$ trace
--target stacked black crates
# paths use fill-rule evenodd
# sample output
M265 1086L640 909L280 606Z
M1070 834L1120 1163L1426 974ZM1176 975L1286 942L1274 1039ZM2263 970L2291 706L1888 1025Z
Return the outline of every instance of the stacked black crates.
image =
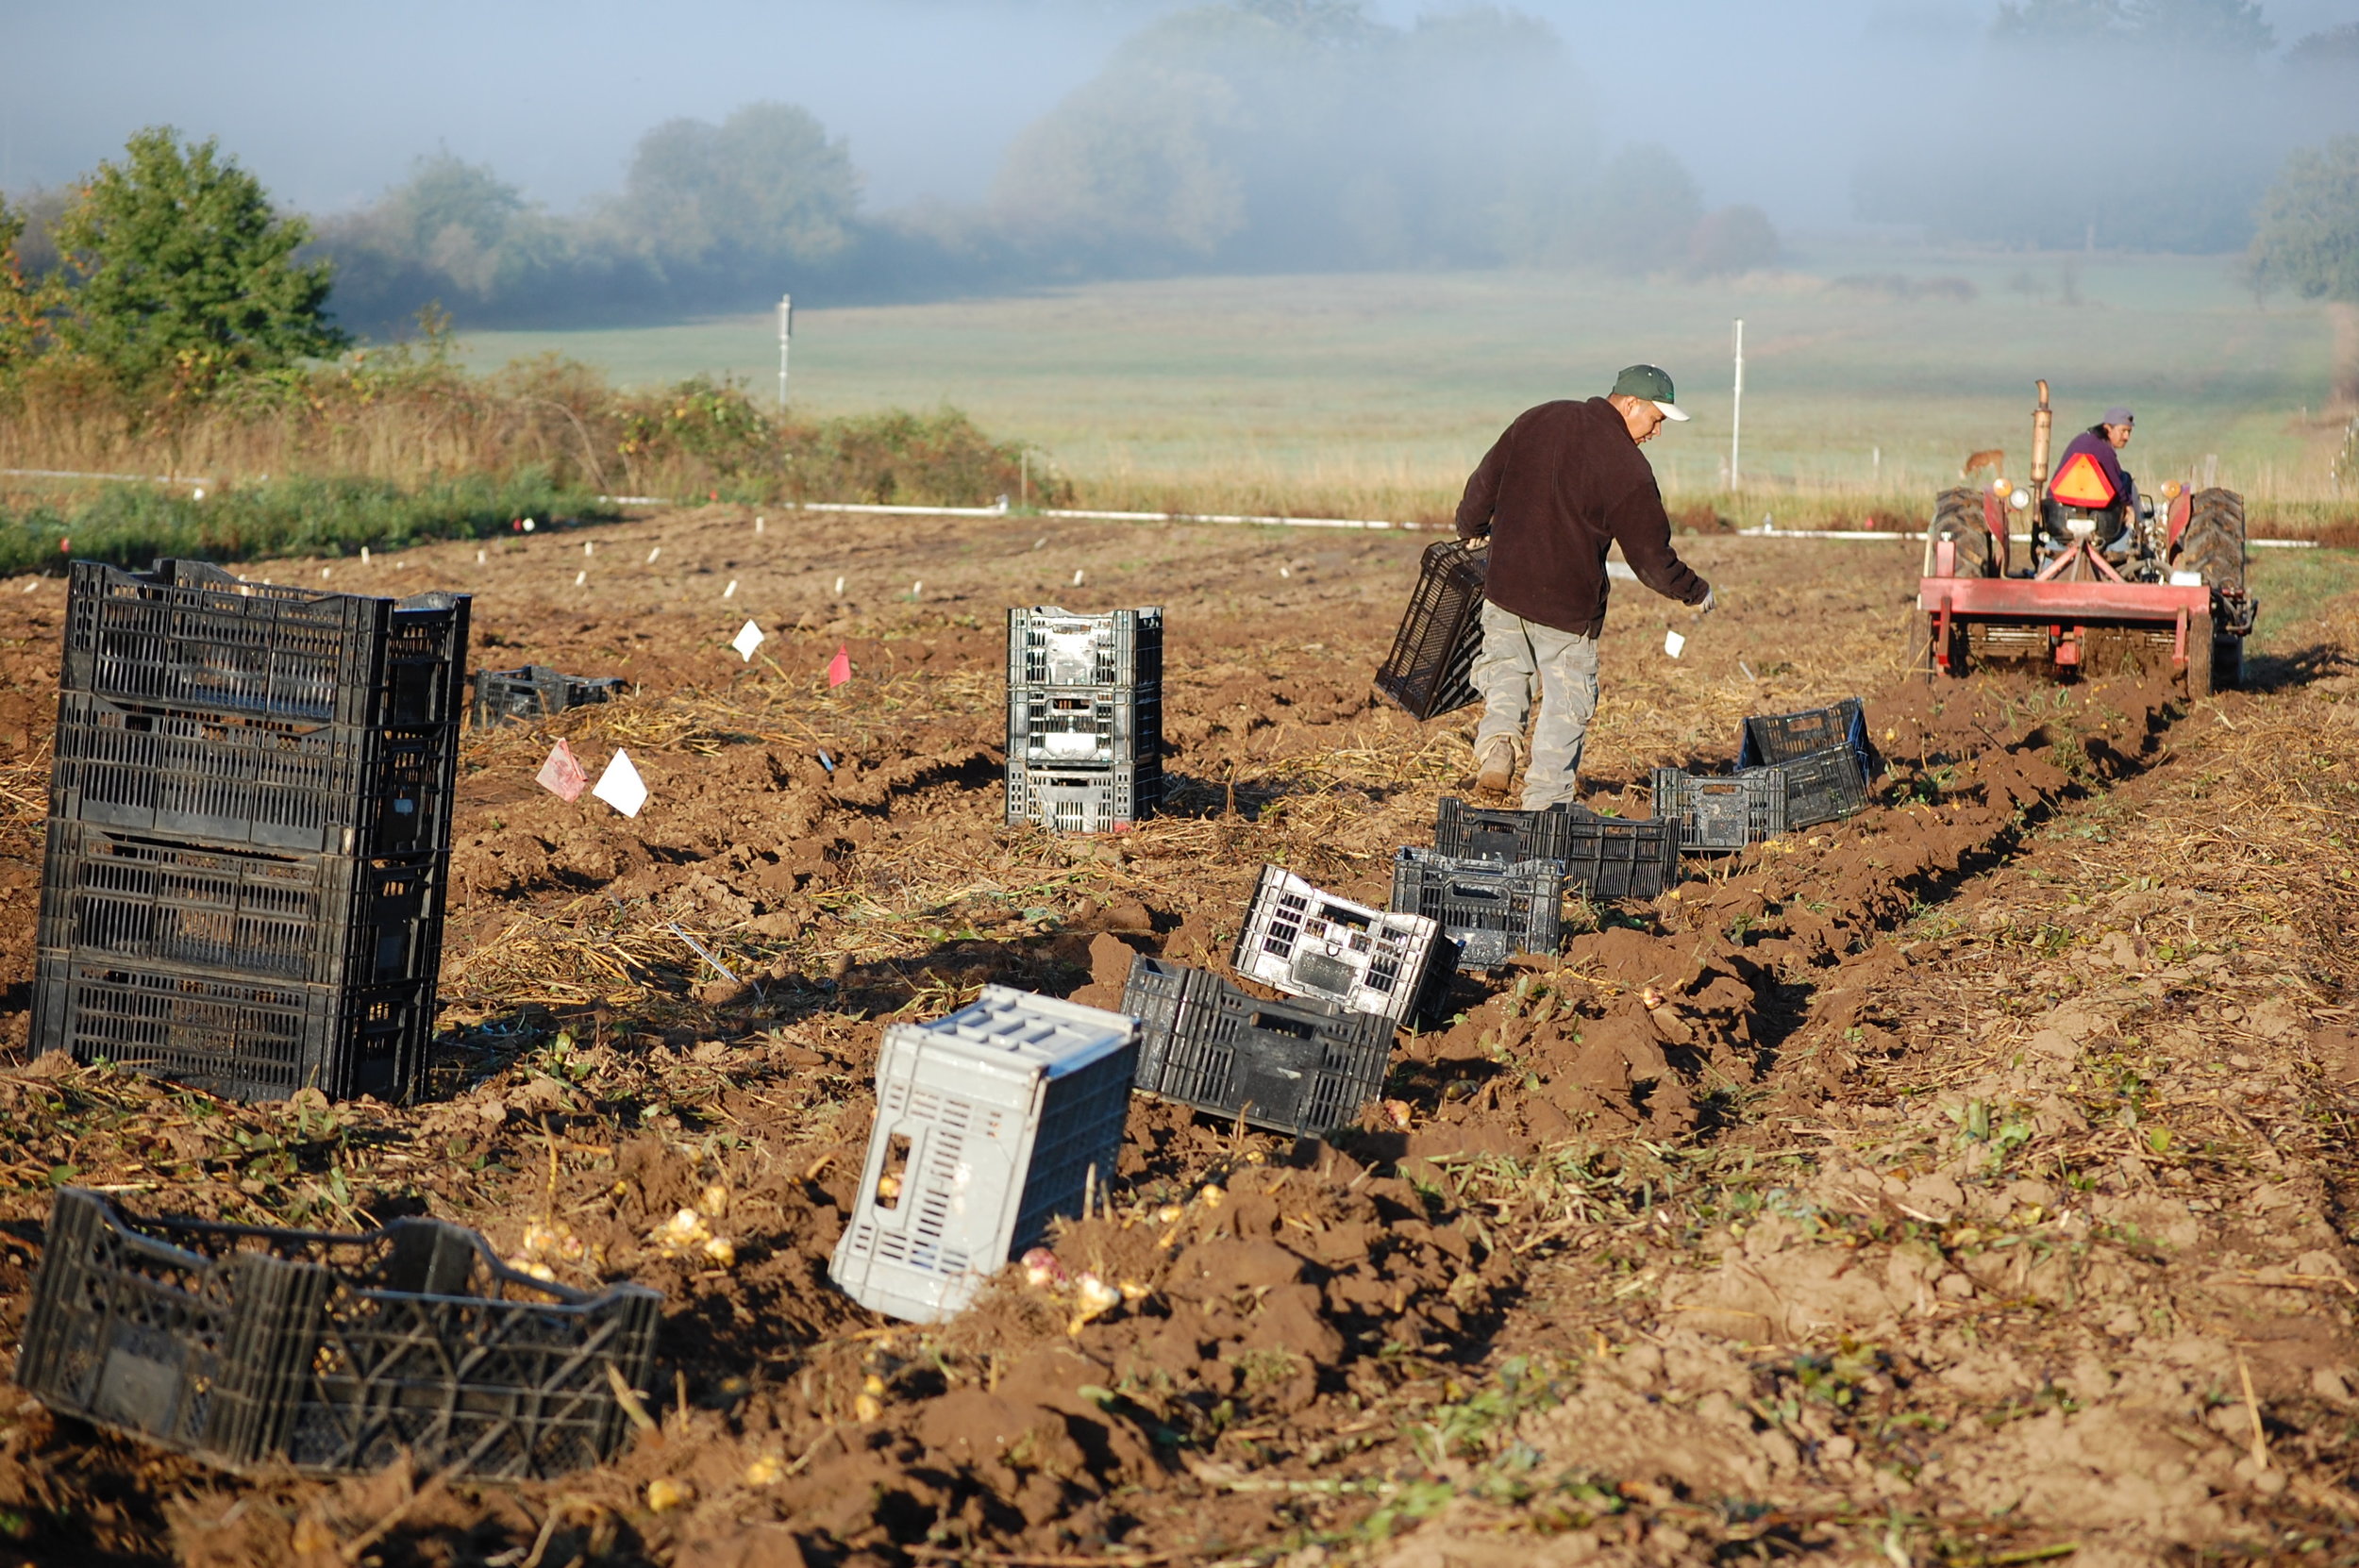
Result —
M247 582L202 562L162 560L148 574L78 561L72 570L40 925L33 1043L246 1099L279 1098L311 1086L334 1097L407 1098L423 1070L432 1026L469 613L468 597L436 592L396 602Z
M1046 606L1009 610L1008 666L1007 822L1091 834L1125 828L1150 813L1161 797L1163 620L1160 606L1082 615Z

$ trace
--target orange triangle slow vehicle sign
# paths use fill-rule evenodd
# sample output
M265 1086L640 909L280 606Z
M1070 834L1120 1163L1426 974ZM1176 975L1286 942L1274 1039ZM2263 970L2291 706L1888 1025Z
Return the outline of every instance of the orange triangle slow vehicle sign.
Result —
M2087 451L2073 455L2065 464L2051 485L2050 493L2057 500L2073 506L2095 509L2110 506L2115 499L2115 488L2094 458Z

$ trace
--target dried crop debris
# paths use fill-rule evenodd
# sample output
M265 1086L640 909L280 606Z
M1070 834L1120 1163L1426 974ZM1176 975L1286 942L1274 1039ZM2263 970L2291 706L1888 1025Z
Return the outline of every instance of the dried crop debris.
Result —
M2350 881L2313 848L2349 809L2351 668L2327 642L2276 691L2183 714L2157 688L1992 688L1946 699L1869 682L1879 743L1899 764L1870 814L1752 851L1649 905L1589 910L1563 958L1459 987L1454 1019L1406 1039L1385 1098L1357 1131L1298 1143L1140 1100L1112 1199L960 1320L924 1331L869 1317L825 1280L863 1144L883 1023L935 1015L994 979L1111 1005L1132 950L1218 967L1263 860L1380 901L1394 845L1425 841L1436 794L1464 789L1464 725L1411 726L1364 692L1411 551L1359 540L1309 588L1257 576L1259 540L1208 532L1196 558L1131 572L1062 535L1106 602L1172 605L1175 812L1112 840L1076 842L997 827L999 603L1059 595L1030 559L899 542L943 601L846 609L807 562L715 610L700 602L699 553L743 552L743 518L662 523L668 579L643 573L587 612L528 547L489 564L421 550L405 572L474 587L503 662L630 663L635 697L468 741L436 1093L426 1105L245 1107L22 1057L5 1077L0 1334L16 1326L53 1179L118 1186L126 1202L276 1223L350 1224L424 1210L482 1227L505 1254L577 1283L628 1275L667 1292L664 1393L617 1462L560 1483L504 1491L391 1475L338 1483L231 1481L28 1409L0 1421L0 1560L473 1562L1230 1561L1784 1554L1978 1560L2074 1545L2083 1558L2347 1540L2338 1397L2317 1365L2348 1352L2338 1130L2349 1012ZM1611 635L1597 748L1607 803L1656 762L1728 759L1740 712L1841 696L1892 654L1895 592L1811 581L1809 555L1752 559L1727 543L1723 628L1671 666L1640 609ZM24 734L0 763L0 956L27 975L54 623L23 609L0 658ZM529 776L560 734L592 764L627 745L658 802L634 822L539 792ZM766 592L769 667L718 645ZM2273 1463L2237 1471L2243 1369ZM831 696L815 672L848 642L858 676ZM2208 1072L2224 1033L2247 1062Z

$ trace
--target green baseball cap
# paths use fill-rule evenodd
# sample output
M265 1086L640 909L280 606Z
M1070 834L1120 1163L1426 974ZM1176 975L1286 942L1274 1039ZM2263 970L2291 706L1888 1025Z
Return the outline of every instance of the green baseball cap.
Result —
M1637 364L1623 369L1619 374L1609 395L1626 395L1653 402L1666 419L1681 422L1686 421L1691 417L1675 404L1672 379L1661 368L1648 364Z

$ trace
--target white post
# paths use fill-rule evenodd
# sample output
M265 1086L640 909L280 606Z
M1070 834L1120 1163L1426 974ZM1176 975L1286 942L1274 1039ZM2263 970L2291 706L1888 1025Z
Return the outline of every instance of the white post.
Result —
M778 405L781 413L785 410L788 401L789 363L792 320L792 307L791 294L783 294L778 308L779 359L778 394Z
M1744 388L1743 319L1738 317L1733 324L1732 343L1734 365L1731 449L1729 468L1731 492L1741 489L1741 406Z

